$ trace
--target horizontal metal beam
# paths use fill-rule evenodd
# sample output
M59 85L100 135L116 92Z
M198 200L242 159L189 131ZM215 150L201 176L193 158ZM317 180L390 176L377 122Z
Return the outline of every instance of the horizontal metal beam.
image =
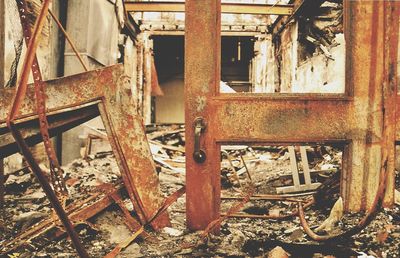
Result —
M242 14L269 15L291 15L293 12L293 5L282 5L260 4L246 4L226 3L222 3L221 8L221 13ZM125 1L125 7L128 12L185 12L185 2L137 2Z
M210 104L215 115L215 121L210 121L214 129L214 137L216 141L222 144L229 143L274 143L278 144L287 143L319 143L329 141L344 141L351 139L358 138L352 130L357 120L353 121L352 112L352 102L345 98L332 99L321 96L310 96L299 94L296 96L281 96L281 94L271 94L271 96L233 96L237 94L233 94L229 96L216 97L212 99ZM258 112L251 112L256 109Z
M226 36L239 37L237 36L244 37L253 37L264 33L260 32L242 31L221 31L221 36ZM150 30L149 33L154 36L184 36L185 34L186 33L182 30L174 30L176 31L168 30Z
M51 137L71 129L94 118L100 114L96 104L94 105L75 110L57 113L48 116L49 130L50 137ZM17 124L17 128L18 128L29 146L34 146L42 141L42 136L39 127L39 122L36 116L32 116L30 120ZM6 157L18 152L19 150L15 141L5 124L0 124L0 158Z

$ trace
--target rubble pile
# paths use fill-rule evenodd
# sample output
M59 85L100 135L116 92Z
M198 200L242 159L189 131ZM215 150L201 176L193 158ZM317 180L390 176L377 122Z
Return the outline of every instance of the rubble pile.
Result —
M118 257L225 257L229 256L234 257L327 257L397 257L400 244L400 205L381 211L370 225L352 238L332 243L318 243L310 240L303 231L298 216L283 219L267 219L267 216L280 216L289 214L296 209L296 202L292 200L307 201L315 191L304 193L293 193L289 199L268 200L265 196L276 195L276 188L293 184L290 167L290 160L287 146L223 146L221 154L221 214L225 213L240 200L246 186L251 183L255 186L255 193L241 211L222 222L220 235L209 235L205 241L201 241L200 232L190 232L186 229L185 218L185 194L169 207L171 226L154 233L146 227L146 236L143 234L120 253ZM40 231L24 243L14 243L17 247L12 249L8 243L19 236L49 219L53 224L55 216L46 197L28 169L27 168L6 177L6 202L0 217L0 246L6 246L9 251L5 257L71 257L76 256L74 249L57 223L47 231ZM94 149L89 156L76 160L65 167L67 185L70 196L67 206L76 203L86 206L104 198L104 192L121 187L121 176L112 152L98 152ZM167 197L185 185L185 171L184 128L180 126L163 126L149 129L148 138L159 176L162 191ZM127 226L126 218L119 205L111 202L85 220L77 221L72 218L85 247L92 257L101 257L107 254L118 244L129 238L135 232ZM323 182L341 172L341 151L337 147L319 146L306 147L313 182ZM350 214L343 215L331 228L326 228L319 233L335 234L353 227L362 218L362 214ZM314 229L321 225L329 216L332 205L327 205L321 209L313 206L306 211L306 218ZM122 188L120 195L123 203L129 214L135 217L134 207ZM333 204L337 199L337 191L330 196ZM187 243L195 243L190 247L186 247ZM92 200L86 201L92 195Z

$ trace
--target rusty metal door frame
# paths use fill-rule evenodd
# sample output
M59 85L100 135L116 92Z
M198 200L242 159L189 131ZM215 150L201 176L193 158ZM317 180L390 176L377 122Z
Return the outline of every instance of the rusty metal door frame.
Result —
M97 115L101 115L123 179L136 211L142 223L146 223L156 210L161 206L163 199L158 184L158 179L155 172L155 167L146 138L145 131L141 117L136 112L135 103L131 97L130 78L126 76L122 65L115 65L109 67L49 81L46 81L46 90L48 115L51 121L56 120L54 128L69 128L64 120L68 121L75 125L80 122L87 120L85 116L89 119ZM24 129L37 119L33 89L33 85L28 85L27 97L20 111L19 116L15 123L24 138L31 137L37 130L30 128L34 125ZM8 148L14 144L6 128L5 123L11 103L9 100L13 97L15 89L0 89L0 139L11 142ZM164 215L151 224L156 228L161 228L169 224L168 215ZM65 117L75 113L72 111L78 111L77 119ZM85 114L81 118L79 114Z
M346 73L346 89L344 94L219 94L220 68L220 1L206 0L202 1L186 0L185 37L185 102L186 142L187 226L194 230L203 229L220 214L220 145L225 144L277 144L342 143L346 146L343 155L343 171L341 181L341 194L344 200L346 210L358 211L367 209L373 204L378 188L380 170L387 170L389 176L386 183L385 205L393 204L394 188L394 170L395 140L400 138L400 132L396 131L397 87L396 76L398 33L400 6L399 2L379 1L345 1ZM200 136L200 147L205 151L206 159L204 163L197 163L191 154L195 151L195 131L194 120L201 116L208 126Z

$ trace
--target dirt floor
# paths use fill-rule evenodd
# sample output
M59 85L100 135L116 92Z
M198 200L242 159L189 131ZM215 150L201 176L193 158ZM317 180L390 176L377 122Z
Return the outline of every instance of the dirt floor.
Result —
M149 234L146 240L137 239L120 253L120 257L285 257L268 255L275 247L280 246L292 257L400 257L400 205L380 211L370 225L352 238L324 244L314 242L303 232L298 217L283 220L277 220L261 218L245 218L249 216L278 215L288 214L296 208L296 203L285 201L252 200L245 205L240 213L241 218L229 218L222 223L219 235L211 235L203 242L200 236L202 232L188 232L185 223L185 194L168 209L172 226L157 232L146 229ZM28 238L20 238L25 234L45 221L53 222L54 215L47 199L30 170L26 168L6 177L6 200L0 216L0 249L4 257L77 257L76 253L71 243L57 224L45 232L39 231ZM221 208L222 214L238 202L252 180L255 187L255 195L274 194L277 187L287 186L293 183L290 174L290 162L287 147L281 146L272 147L266 146L249 148L226 146L231 162L223 154L221 175L222 193ZM68 189L72 200L67 206L85 200L90 196L94 196L90 203L102 198L106 189L111 185L115 188L121 185L120 173L111 152L96 152L88 157L77 160L65 167ZM77 230L89 254L93 257L102 257L134 233L127 227L125 218L119 206L113 203L87 221L75 221ZM156 129L149 133L151 147L158 169L162 192L167 196L181 188L185 183L183 147L184 137L182 127ZM311 174L313 182L323 182L335 173L340 173L341 151L337 146L329 147L314 146L306 149L311 170L318 171ZM330 209L338 197L337 192L333 192L330 201L323 207L312 207L306 211L306 218L312 228L319 226L329 215ZM346 214L329 233L334 234L350 228L358 222L363 214ZM135 216L132 205L123 189L122 194L126 208ZM296 195L296 199L306 200L310 195ZM243 164L242 157L251 176L251 181ZM238 198L234 200L224 198L229 196ZM400 186L399 177L397 177L397 187ZM234 169L239 175L235 178Z

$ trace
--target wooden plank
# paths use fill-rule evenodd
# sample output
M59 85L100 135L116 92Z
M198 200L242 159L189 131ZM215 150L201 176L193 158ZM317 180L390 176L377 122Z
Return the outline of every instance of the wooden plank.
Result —
M300 186L300 182L299 178L297 161L295 151L294 146L290 146L288 147L290 159L290 164L292 175L294 186L295 189Z
M293 186L281 187L277 188L277 193L290 193L307 191L311 191L316 189L322 184L320 183L312 183L314 184L306 185Z
M309 166L308 159L306 151L306 147L304 146L300 146L301 159L302 161L303 171L305 183L306 185L310 185L311 183L310 171Z

